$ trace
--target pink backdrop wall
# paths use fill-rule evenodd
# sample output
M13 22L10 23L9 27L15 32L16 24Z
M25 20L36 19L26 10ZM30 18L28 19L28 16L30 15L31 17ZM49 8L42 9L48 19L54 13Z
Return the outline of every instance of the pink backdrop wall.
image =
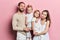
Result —
M34 8L35 9L33 10L38 9L41 11L44 9L48 9L50 12L52 23L49 31L50 39L51 40L60 40L60 0L0 0L0 40L15 40L15 34L12 30L11 27L11 19L13 14L14 14L16 7L17 3L21 1L25 2L27 6L27 4L32 4Z

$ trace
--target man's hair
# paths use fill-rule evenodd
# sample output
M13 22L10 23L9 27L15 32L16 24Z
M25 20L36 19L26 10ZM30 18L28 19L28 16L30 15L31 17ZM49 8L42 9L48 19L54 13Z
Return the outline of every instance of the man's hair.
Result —
M18 6L20 6L20 4L26 4L24 2L20 2L19 1Z

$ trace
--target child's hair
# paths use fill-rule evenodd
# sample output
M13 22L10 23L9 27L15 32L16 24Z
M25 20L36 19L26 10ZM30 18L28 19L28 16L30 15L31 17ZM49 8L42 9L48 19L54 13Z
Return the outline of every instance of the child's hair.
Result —
M39 12L39 16L38 19L40 16L40 11L39 10L35 10L33 14L33 17L35 17L35 13L38 12Z
M33 9L32 5L27 5L26 10L26 14L27 12L27 10L30 6L32 9L33 11Z

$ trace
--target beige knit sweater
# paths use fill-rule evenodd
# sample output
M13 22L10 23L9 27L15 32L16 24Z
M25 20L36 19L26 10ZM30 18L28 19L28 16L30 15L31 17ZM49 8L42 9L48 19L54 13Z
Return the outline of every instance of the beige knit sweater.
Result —
M21 33L25 35L26 35L26 32L22 29L26 28L25 23L25 14L21 13L17 13L13 15L12 24L13 30L17 30L16 31Z

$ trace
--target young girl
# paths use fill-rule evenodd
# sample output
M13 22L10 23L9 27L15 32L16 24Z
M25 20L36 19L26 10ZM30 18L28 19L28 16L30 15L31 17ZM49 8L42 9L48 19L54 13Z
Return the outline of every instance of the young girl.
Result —
M31 24L33 16L33 12L32 14L33 9L31 5L28 5L26 9L26 25L29 30L27 33L27 40L32 40L31 37L31 32L30 34L31 28Z
M41 27L40 23L40 19L41 21L40 16L40 11L39 10L35 10L33 16L34 16L32 20L32 24L33 32L34 35L33 40L40 40L40 36L37 36L37 35L40 31L40 25Z
M42 12L42 16L40 22L40 27L38 28L40 28L39 32L34 34L35 36L33 40L49 40L49 36L48 33L49 27L51 22L48 10L43 10ZM36 30L36 29L35 28L35 30Z

